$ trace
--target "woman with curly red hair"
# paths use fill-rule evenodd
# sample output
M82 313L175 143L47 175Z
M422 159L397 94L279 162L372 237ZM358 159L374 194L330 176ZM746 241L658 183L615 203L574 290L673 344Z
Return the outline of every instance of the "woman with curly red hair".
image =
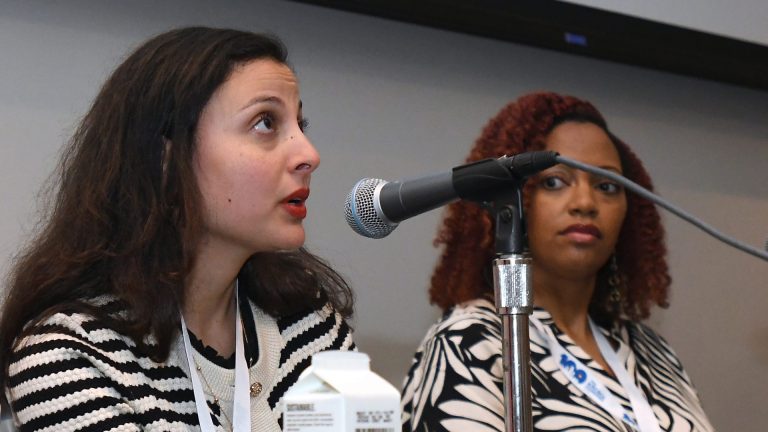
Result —
M657 210L651 202L627 192L616 182L558 164L529 179L523 192L528 241L533 260L532 275L535 307L530 326L533 406L533 424L535 431L588 430L613 431L713 431L690 380L668 343L639 321L649 316L652 305L666 307L670 280L665 256L664 233ZM416 355L403 389L403 431L444 430L504 430L501 321L494 308L491 263L494 256L494 226L489 214L476 204L461 201L450 206L435 243L444 249L433 275L429 292L431 301L446 313L429 331ZM608 130L606 122L593 105L577 98L550 93L529 94L504 107L486 126L467 158L467 162L538 150L551 150L567 157L616 172L652 191L651 179L635 153Z

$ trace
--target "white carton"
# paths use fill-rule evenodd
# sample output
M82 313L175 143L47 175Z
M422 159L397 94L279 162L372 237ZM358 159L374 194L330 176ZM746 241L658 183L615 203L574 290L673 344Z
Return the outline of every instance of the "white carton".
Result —
M313 355L311 366L304 371L298 380L283 397L283 432L395 432L401 430L400 415L400 396L398 390L385 380L370 370L370 360L366 353L343 351L325 351Z

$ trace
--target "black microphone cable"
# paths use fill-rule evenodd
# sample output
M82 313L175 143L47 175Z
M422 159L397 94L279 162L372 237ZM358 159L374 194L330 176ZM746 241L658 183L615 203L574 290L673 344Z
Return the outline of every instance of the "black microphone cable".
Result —
M565 165L613 180L635 193L651 201L675 215L697 227L703 231L724 243L744 252L762 259L768 262L768 252L760 250L735 239L724 234L715 228L682 209L669 202L623 176L611 171L603 169L558 155L556 161ZM766 241L766 250L768 250L768 241Z

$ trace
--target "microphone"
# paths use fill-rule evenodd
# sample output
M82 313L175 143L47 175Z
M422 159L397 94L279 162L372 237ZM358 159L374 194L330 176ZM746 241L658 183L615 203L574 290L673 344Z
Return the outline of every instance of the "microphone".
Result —
M345 219L352 229L359 234L371 238L382 238L390 234L401 221L447 204L458 199L480 202L488 202L509 192L511 187L517 186L527 177L557 164L556 158L559 153L548 151L537 151L524 153L508 157L504 156L496 159L487 159L455 167L450 171L407 180L389 182L380 179L364 178L357 182L348 194L345 204Z

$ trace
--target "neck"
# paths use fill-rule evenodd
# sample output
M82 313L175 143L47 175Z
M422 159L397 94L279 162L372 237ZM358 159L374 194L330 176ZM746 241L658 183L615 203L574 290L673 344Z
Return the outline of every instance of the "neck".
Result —
M194 265L185 285L185 297L182 311L187 327L206 345L211 347L224 357L228 357L234 352L235 340L234 328L236 319L235 290L236 278L247 257L238 257L231 254L225 254L211 242L204 242L198 250Z
M589 324L588 310L596 282L596 274L581 278L569 279L544 270L534 264L533 272L534 290L534 303L548 310L558 328L570 337L573 342L580 347L608 373L613 374L612 370L603 357Z
M557 327L575 340L579 340L591 335L588 318L588 310L596 281L595 277L574 280L559 277L548 272L538 271L534 265L534 303L538 306L542 307L550 313Z

